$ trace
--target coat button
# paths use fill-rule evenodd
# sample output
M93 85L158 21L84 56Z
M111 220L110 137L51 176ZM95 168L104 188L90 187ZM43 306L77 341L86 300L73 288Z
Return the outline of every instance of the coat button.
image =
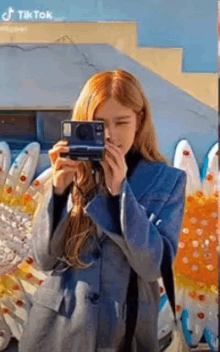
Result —
M92 252L92 256L96 259L98 259L99 258L101 254L99 249L95 249L93 253Z
M99 300L100 296L99 294L95 293L90 296L90 300L93 304L97 304Z

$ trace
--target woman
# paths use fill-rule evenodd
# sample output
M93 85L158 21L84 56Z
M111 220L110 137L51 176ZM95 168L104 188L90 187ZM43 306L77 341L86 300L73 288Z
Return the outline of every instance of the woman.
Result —
M114 352L123 350L126 329L127 295L131 269L137 274L138 294L138 307L137 318L132 345L132 351L158 351L157 329L160 295L157 279L161 277L160 266L163 257L166 253L172 263L176 255L179 236L184 213L186 173L167 165L166 160L159 151L149 105L139 81L132 75L119 69L111 72L100 72L89 79L85 85L74 108L73 120L105 121L106 151L103 160L98 167L92 162L76 161L61 157L61 153L68 153L69 147L65 141L59 141L49 152L53 173L51 191L44 207L32 240L33 254L40 269L52 271L42 287L37 290L29 313L27 327L22 336L19 348L19 352L62 352Z

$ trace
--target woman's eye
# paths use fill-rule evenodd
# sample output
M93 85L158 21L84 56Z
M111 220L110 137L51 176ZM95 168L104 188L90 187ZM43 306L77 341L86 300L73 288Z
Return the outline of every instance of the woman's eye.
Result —
M127 122L117 122L116 125L123 125L127 124Z

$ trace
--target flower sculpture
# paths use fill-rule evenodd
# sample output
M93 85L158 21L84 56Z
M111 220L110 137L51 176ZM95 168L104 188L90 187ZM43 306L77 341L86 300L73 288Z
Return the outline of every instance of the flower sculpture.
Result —
M0 351L6 348L12 335L19 340L23 331L27 318L28 299L44 281L47 276L38 269L31 254L28 242L32 235L32 231L34 220L34 215L38 205L45 193L51 176L51 170L48 169L44 172L29 186L36 170L40 148L39 144L35 142L30 144L20 153L11 166L11 155L8 145L4 142L0 142Z
M207 156L202 171L202 179L200 176L198 165L191 147L187 140L183 140L178 143L175 154L174 161L174 166L187 172L187 181L186 190L187 196L186 201L185 216L180 237L178 251L174 266L174 271L176 306L176 313L186 342L189 347L197 346L203 335L209 346L212 351L218 351L218 322L217 318L218 310L218 300L217 296L218 292L218 255L219 251L218 240L219 231L217 221L218 197L217 181L218 179L218 157L217 153L218 147L217 143L212 147ZM174 327L173 322L173 315L161 279L159 279L161 294L161 302L159 320L159 337L161 337Z

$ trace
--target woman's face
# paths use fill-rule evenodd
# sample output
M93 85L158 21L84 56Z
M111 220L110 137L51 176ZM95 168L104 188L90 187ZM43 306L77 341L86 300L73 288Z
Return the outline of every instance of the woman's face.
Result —
M132 146L134 141L135 134L137 130L137 118L135 112L129 108L126 107L117 102L115 99L111 98L101 107L97 110L94 116L94 120L104 121L105 125L105 130L106 134L105 135L106 141L109 141L118 146L125 156Z

